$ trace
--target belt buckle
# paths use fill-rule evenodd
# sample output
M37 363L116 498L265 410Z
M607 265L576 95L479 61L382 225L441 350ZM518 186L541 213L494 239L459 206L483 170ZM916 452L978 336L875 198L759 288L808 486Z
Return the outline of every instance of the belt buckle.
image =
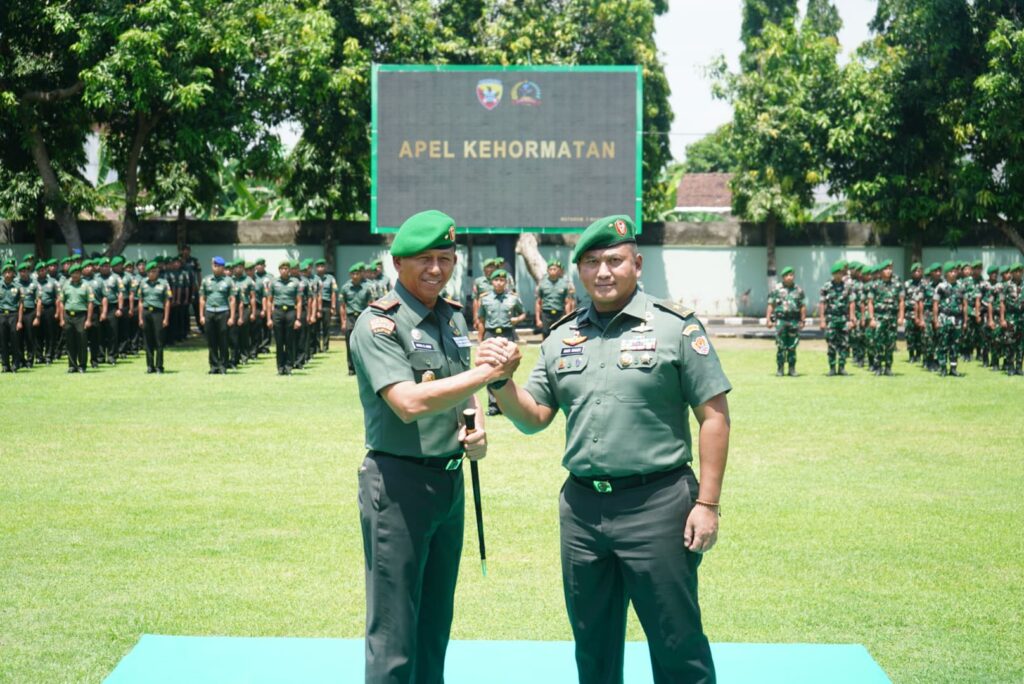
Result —
M290 307L288 306L281 306L282 310L287 311L288 311Z
M495 328L494 331L497 334L502 334L503 330L503 328L499 327L497 328Z
M455 458L449 460L444 469L446 471L453 471L458 470L461 466L462 461L463 457Z
M73 311L69 311L67 312L71 317L75 317L77 313L78 312Z
M613 489L611 482L606 480L594 480L592 484L596 492L601 494L605 494L612 493Z

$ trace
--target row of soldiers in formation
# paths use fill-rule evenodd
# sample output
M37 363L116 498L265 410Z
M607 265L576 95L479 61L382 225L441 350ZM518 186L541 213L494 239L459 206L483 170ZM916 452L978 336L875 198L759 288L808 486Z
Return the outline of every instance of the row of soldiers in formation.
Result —
M866 365L875 375L891 375L899 327L904 325L909 361L944 376L959 377L958 362L976 360L986 367L1012 375L1021 375L1024 356L1024 263L984 267L980 260L911 265L911 278L905 281L894 276L891 259L876 265L839 261L831 266L832 277L819 291L819 323L825 334L830 375L846 375L845 365L851 353L856 366ZM792 267L782 270L783 281L769 296L767 323L776 328L777 352L777 375L784 375L783 364L789 362L789 375L795 375L796 349L806 315L805 292L796 284Z
M301 367L317 352L328 350L332 318L337 310L343 329L348 329L365 304L390 290L389 280L381 272L380 262L354 264L349 270L349 281L340 286L326 270L325 260L283 261L277 278L267 273L264 259L248 262L213 259L213 275L202 278L199 265L186 248L181 255L133 262L122 257L86 259L77 254L66 258L43 260L27 254L16 267L12 259L3 263L3 278L0 282L0 363L4 373L51 363L67 353L70 373L78 373L146 351L148 373L163 373L163 346L186 339L190 326L190 309L209 344L210 374L221 374L268 352L271 336L280 337L277 352L279 374ZM283 280L296 291L289 304L277 304L289 323L288 330L274 332L273 282Z

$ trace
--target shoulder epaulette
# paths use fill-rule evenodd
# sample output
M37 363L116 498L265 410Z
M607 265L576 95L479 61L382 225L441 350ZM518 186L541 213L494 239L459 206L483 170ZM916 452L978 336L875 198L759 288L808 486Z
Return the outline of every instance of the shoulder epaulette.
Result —
M400 306L400 301L396 298L388 298L386 297L370 303L369 306L380 311L389 312Z
M550 329L553 330L559 327L564 323L569 321L578 316L586 308L580 308L573 311L565 315L557 320L551 325Z
M695 313L694 309L685 306L676 302L654 301L654 306L665 311L673 314L683 319L685 319L691 316Z
M461 303L455 300L447 298L441 298L450 305L456 310L460 310L464 307Z

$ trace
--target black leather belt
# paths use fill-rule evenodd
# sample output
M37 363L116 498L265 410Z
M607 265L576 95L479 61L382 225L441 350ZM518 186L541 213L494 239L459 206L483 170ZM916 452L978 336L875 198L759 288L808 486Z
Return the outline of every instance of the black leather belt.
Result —
M150 306L146 306L146 310L149 312L159 311L163 311L163 309L161 308Z
M680 466L669 470L650 473L619 477L585 477L569 474L572 480L596 491L601 494L609 494L615 491L628 489L637 487L663 479L679 473L690 466Z
M371 450L369 455L378 456L382 456L415 463L428 468L449 471L459 471L465 456L460 455L449 457L420 457L402 456L379 451Z
M1 313L5 315L9 314L13 314L16 313L16 310L12 310L2 309L0 312Z

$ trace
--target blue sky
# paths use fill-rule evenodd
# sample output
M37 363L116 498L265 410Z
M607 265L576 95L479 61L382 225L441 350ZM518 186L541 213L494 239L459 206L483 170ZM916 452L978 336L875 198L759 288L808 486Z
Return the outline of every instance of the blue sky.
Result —
M731 119L731 107L727 103L714 100L711 95L711 83L703 76L703 69L718 55L724 55L733 71L738 68L738 58L742 47L739 40L743 0L670 0L670 10L656 21L656 42L661 53L671 91L670 103L675 115L670 136L673 155L677 160L683 160L685 147ZM853 51L869 34L867 26L875 11L876 0L834 0L845 26L839 36L844 55ZM805 0L801 4L801 11L806 4Z

